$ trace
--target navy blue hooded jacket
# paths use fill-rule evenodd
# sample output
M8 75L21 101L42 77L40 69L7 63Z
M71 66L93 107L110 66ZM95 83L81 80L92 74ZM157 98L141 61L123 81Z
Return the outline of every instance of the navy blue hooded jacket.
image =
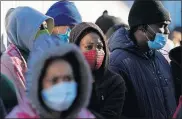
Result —
M111 37L108 42L108 46L110 51L110 61L109 68L113 71L119 74L124 78L127 88L126 97L123 109L123 115L126 117L144 118L155 119L166 119L170 118L174 112L176 107L175 98L173 90L172 77L170 67L168 63L162 55L162 54L157 51L154 51L145 53L140 51L139 49L129 37L129 33L125 28L121 28L115 32Z

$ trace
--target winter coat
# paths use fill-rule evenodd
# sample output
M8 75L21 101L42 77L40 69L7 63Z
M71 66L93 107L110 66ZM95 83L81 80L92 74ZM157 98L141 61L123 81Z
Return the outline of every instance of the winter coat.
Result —
M103 41L103 47L105 54L104 60L101 66L98 70L94 71L93 72L94 80L92 94L89 106L89 110L90 109L96 112L102 116L109 119L111 118L116 119L120 119L121 114L125 95L125 84L123 78L117 74L107 69L108 59L109 55L108 54L108 50L105 43L104 38L104 36L100 28L96 25L92 23L87 23L85 22L78 25L73 28L70 34L70 42L73 43L77 44L79 46L81 40L86 34L87 33L93 32L98 33L101 38L102 43Z
M6 115L6 110L4 106L3 100L2 100L0 96L0 119L4 119Z
M53 19L41 13L36 10L29 7L18 7L14 9L10 9L10 10L6 16L6 21L5 25L8 38L8 39L11 43L8 47L6 51L2 54L1 59L1 73L3 74L14 83L15 87L17 90L17 94L18 103L21 103L23 96L25 93L26 88L25 83L25 79L24 75L27 69L27 64L25 60L26 60L22 53L21 53L19 49L24 50L22 51L28 52L32 49L33 42L41 24L45 21L47 21L48 25L48 30L51 32L53 28Z
M161 119L166 119L171 118L175 110L176 106L172 78L170 67L168 63L161 53L154 51L142 52L134 43L129 37L129 33L126 29L121 28L115 32L111 37L108 42L108 46L111 53L109 63L109 68L113 71L119 74L124 78L126 85L127 90L123 110L123 116L130 117L140 118Z
M182 71L181 62L181 56L182 46L179 46L173 49L169 52L169 57L171 60L170 65L171 63L172 73L174 78L173 78L175 88L176 100L178 104L178 100L182 94L182 80L181 69Z
M89 109L91 109L97 112L107 119L120 119L122 113L122 109L125 96L125 84L123 79L117 74L109 70L108 69L104 76L101 77L103 78L98 79L97 78L93 84L93 88L92 95L89 106Z
M94 117L86 108L89 102L92 86L90 85L92 80L91 72L87 63L85 62L83 57L81 53L77 47L73 45L67 44L62 44L59 40L53 41L56 39L50 39L47 37L46 39L46 34L44 34L41 38L36 40L34 45L35 47L32 51L28 60L28 70L25 77L26 77L27 93L27 97L23 98L23 103L18 105L14 109L7 117L8 118L63 118L61 119L68 118L94 118ZM40 77L41 73L44 69L43 70L46 60L54 56L62 57L66 57L72 61L71 59L75 59L73 60L76 61L77 66L77 71L80 73L78 79L74 79L76 80L79 88L78 89L78 95L69 109L63 112L59 112L49 109L44 105L42 104L41 95L41 91L39 87ZM36 45L40 43L41 41L42 45L36 46Z
M176 110L176 111L173 116L173 119L182 119L182 95L179 100L179 104Z
M15 88L12 82L10 81L12 80L7 79L7 77L2 74L0 74L0 96L4 104L4 106L8 114L13 108L13 107L17 105L18 104L16 94Z

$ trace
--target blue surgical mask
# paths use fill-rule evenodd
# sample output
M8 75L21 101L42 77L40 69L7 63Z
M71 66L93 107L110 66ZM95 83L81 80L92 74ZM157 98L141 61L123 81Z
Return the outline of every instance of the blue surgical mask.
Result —
M149 48L152 49L157 50L162 49L165 45L167 41L167 35L161 34L162 33L158 33L155 35L155 39L153 41L149 40L148 43Z
M64 111L66 110L71 106L77 95L77 83L74 81L70 82L64 82L57 84L50 88L46 89L45 88L42 92L42 96L44 101L47 106L53 110L58 111Z
M71 30L70 28L67 28L67 30L65 34L57 34L57 35L61 41L65 42L63 43L68 43L69 41L69 37Z
M165 45L167 41L168 38L167 35L159 33L155 33L153 29L148 25L155 34L155 36L154 40L148 39L149 40L148 43L148 47L153 50L157 50L162 49Z

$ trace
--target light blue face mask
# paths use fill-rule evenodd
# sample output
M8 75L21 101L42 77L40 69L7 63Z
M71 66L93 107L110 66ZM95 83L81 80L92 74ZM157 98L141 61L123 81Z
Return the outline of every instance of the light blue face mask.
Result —
M57 35L62 42L63 40L63 43L69 43L69 37L71 30L70 28L67 28L67 30L65 34L57 34Z
M157 50L162 49L165 45L167 41L168 37L169 36L160 33L156 33L152 30L156 35L155 36L154 40L151 40L147 39L149 40L148 43L148 47L153 50ZM148 26L152 29L149 25Z
M57 84L50 88L46 89L43 90L42 93L43 100L48 107L56 111L64 111L66 110L71 106L77 95L77 83L74 81L70 82L64 82Z
M149 39L148 44L148 45L150 49L158 50L163 48L165 45L167 41L167 36L163 34L159 33L157 33L155 37L154 41L150 41Z

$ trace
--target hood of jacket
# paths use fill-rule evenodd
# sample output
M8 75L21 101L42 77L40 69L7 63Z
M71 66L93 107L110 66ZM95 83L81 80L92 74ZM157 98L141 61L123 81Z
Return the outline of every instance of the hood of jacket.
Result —
M24 6L26 7L22 7L12 8L7 12L5 19L5 26L8 38L9 41L14 44L19 48L26 51L30 51L32 47L33 42L41 24L45 21L47 22L48 29L51 34L54 26L54 22L52 18L47 16L32 8L28 7Z
M83 23L76 25L72 30L70 34L69 41L69 42L74 43L79 46L80 42L83 37L84 34L84 36L88 34L85 34L85 32L94 32L98 34L101 38L102 44L103 42L104 48L105 56L102 64L100 69L99 70L95 72L95 76L97 77L98 76L100 77L101 75L102 77L105 72L108 66L107 67L108 61L109 56L107 47L105 42L105 38L103 33L102 31L96 24L88 22L83 22Z
M30 57L28 60L28 70L26 74L27 88L27 95L29 100L33 107L35 107L35 108L39 115L43 117L56 118L60 118L61 115L64 115L66 117L74 117L79 113L82 108L86 108L89 102L90 97L92 88L92 77L91 72L88 65L84 59L83 55L82 54L77 46L73 44L68 44L62 43L58 40L57 39L53 39L50 37L46 39L45 40L42 36L43 39L40 38L36 40L35 44L36 48L33 48L33 50L30 55ZM40 99L40 95L41 93L39 87L41 73L43 69L46 60L52 57L57 56L65 57L65 55L71 55L71 59L74 59L78 61L78 66L79 66L77 70L79 71L79 79L75 79L77 80L78 88L78 92L77 97L70 108L66 111L62 112L56 112L52 110L47 110ZM36 46L37 41L38 42L42 42L42 44L38 46Z
M123 27L122 27L119 29L114 33L113 34L109 39L108 42L108 47L110 52L112 52L117 49L121 49L123 50L139 56L140 57L147 59L151 57L152 55L153 57L154 52L151 50L147 51L149 52L144 52L140 50L138 46L130 39L129 34L130 31Z

